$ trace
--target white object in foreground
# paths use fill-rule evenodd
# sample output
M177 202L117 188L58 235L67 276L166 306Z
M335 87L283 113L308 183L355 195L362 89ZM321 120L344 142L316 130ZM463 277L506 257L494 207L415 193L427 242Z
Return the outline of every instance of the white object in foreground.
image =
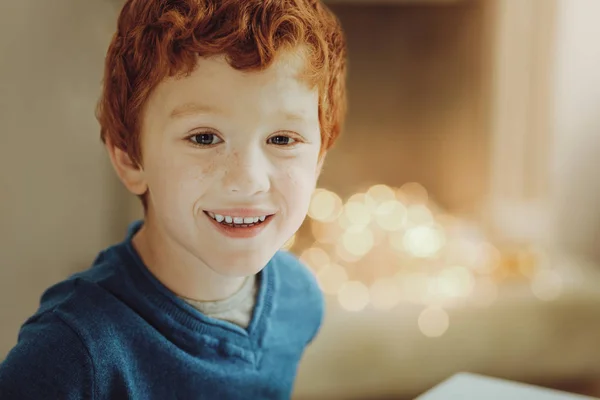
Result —
M468 373L460 373L453 376L417 398L416 400L530 400L590 400L595 398L562 392L520 383Z

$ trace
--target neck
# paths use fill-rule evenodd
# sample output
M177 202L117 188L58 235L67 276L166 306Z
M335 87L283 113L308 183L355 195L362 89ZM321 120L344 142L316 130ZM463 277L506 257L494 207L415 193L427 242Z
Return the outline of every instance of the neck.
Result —
M214 301L228 298L240 289L244 281L245 277L229 277L218 274L196 257L169 239L150 219L146 218L144 224L132 239L133 245L148 269L161 283L175 294L179 296L198 301Z

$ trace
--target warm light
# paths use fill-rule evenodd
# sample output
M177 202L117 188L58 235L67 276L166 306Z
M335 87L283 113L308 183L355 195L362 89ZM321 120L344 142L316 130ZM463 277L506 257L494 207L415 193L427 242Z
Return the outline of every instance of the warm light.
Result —
M472 304L478 307L487 307L493 304L496 300L498 296L498 288L495 282L489 277L483 277L477 279L473 288L473 292L470 298Z
M405 233L403 243L406 250L415 257L424 258L431 257L437 254L437 253L444 244L445 239L443 231L437 227L423 226L418 226L410 229Z
M329 294L334 294L338 293L343 284L348 280L348 277L345 269L341 266L337 264L332 263L322 268L317 274L317 280L323 292Z
M391 232L388 238L390 244L393 249L399 252L403 252L405 251L404 242L404 234L400 232Z
M311 199L311 200L308 212L309 217L316 220L325 222L334 220L340 214L342 207L342 201L338 195L330 191L323 189L316 189Z
M421 331L425 336L433 338L442 336L447 330L449 326L449 317L445 310L439 307L428 307L420 313L418 320L418 324Z
M439 273L437 281L437 287L440 294L451 297L467 297L472 293L474 285L474 279L471 273L467 268L460 266L453 266L455 267L450 267L443 270Z
M424 205L419 204L409 206L407 210L407 221L411 226L420 225L430 225L434 223L434 218L430 210Z
M346 250L350 253L356 256L362 256L369 252L372 248L374 243L374 236L369 228L362 226L353 226L344 232L342 238L342 242Z
M377 224L386 231L396 231L400 230L404 227L406 219L406 208L398 201L393 200L391 201L387 201L378 206L374 213Z
M387 186L382 184L378 184L373 186L369 188L365 195L365 203L369 210L373 212L377 209L380 204L391 201L395 200L395 193L393 189Z
M293 246L295 243L296 238L296 234L293 234L291 238L290 237L282 247L283 250L290 250Z
M334 221L332 222L323 222L315 220L311 220L310 223L311 231L313 236L317 242L322 243L331 244L336 242L342 234L344 230Z
M356 193L352 195L346 200L346 203L353 203L351 202L360 203L365 203L366 197L364 193Z
M410 200L411 204L426 204L428 200L428 195L427 191L423 186L418 183L414 182L404 184L399 190L400 194L399 196L397 192L397 197L402 197L403 194Z
M351 253L347 250L342 242L336 243L336 247L335 251L339 259L344 261L348 263L353 263L359 261L362 257Z
M346 214L347 213L342 212L339 216L336 221L339 227L343 229L343 230L351 228L351 227L355 225L349 220Z
M350 201L345 204L344 209L344 214L351 223L355 225L368 225L371 221L371 215L367 207L363 202Z
M343 284L340 288L338 294L338 299L341 306L348 311L360 311L364 309L369 302L369 290L362 282L354 281L350 281Z
M487 262L484 257L481 247L467 239L462 237L455 237L451 239L445 243L444 250L444 259L447 264L458 264L476 268L481 264Z
M428 276L424 273L419 272L409 273L400 272L394 276L397 285L400 287L400 294L410 302L416 304L422 304L427 296L430 282Z
M473 265L474 269L478 272L484 274L489 274L493 272L500 264L501 260L501 255L498 249L488 243L482 243L479 247L477 256Z
M400 302L400 292L398 286L392 279L379 279L372 284L369 291L371 302L374 308L385 310L391 309Z
M534 295L541 300L546 301L550 301L559 297L562 292L563 286L563 282L561 276L556 272L548 270L540 270L535 276L531 284L531 288Z
M317 272L330 263L330 258L327 252L320 248L316 247L312 247L303 251L300 256L300 260L314 271Z

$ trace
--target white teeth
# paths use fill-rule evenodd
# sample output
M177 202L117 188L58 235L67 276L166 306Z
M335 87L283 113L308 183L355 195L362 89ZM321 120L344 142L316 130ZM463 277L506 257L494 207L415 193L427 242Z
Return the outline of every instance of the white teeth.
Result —
M224 221L224 222L228 224L247 225L255 224L259 222L264 222L267 216L251 217L239 217L225 216L211 212L207 212L207 214L218 222L220 223Z

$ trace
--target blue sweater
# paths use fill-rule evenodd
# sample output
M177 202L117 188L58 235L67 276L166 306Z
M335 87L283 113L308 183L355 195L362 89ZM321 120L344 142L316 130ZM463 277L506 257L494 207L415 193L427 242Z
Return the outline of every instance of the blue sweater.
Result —
M151 275L132 246L131 239L142 223L136 223L131 226L125 241L101 252L91 268L49 288L43 295L39 309L21 328L17 344L0 366L0 400L53 399L157 399L161 400L174 399L284 399L290 397L298 363L306 346L318 331L323 316L323 298L311 273L287 252L278 252L259 274L260 285L254 312L248 330L227 322L206 317L171 292Z

